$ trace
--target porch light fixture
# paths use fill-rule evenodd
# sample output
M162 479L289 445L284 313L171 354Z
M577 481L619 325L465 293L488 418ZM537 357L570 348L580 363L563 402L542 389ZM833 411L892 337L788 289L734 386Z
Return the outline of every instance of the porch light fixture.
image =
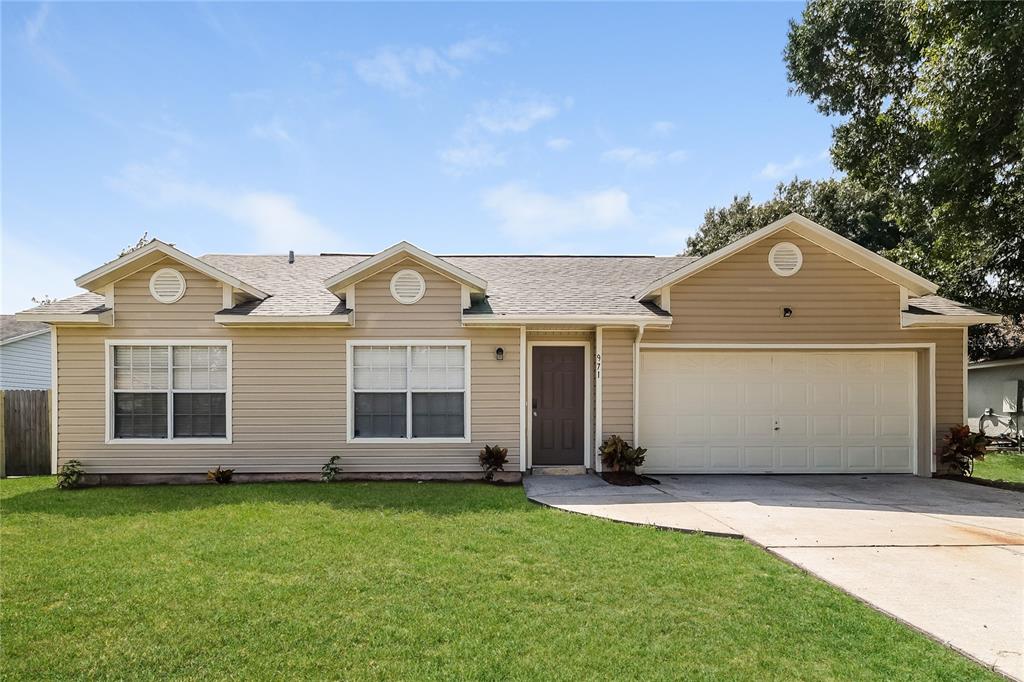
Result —
M504 356L504 349L501 347L497 347L495 351L495 356L496 360L501 361L503 360Z
M782 315L784 318L788 318L792 317L793 313L793 309L789 307L783 307L782 311Z

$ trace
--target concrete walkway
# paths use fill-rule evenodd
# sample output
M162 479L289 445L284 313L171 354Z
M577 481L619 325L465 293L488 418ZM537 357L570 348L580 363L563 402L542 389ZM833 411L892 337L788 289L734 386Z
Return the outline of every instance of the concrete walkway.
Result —
M559 509L632 523L745 538L1004 674L1024 681L1024 494L952 481L893 475L835 476L658 476L658 486L613 487L594 475L577 476L534 476L523 479L528 498Z

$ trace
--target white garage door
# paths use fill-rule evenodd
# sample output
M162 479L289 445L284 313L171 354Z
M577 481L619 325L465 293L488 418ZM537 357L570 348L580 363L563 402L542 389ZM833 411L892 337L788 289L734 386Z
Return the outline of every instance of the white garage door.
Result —
M643 471L650 473L900 473L913 471L916 418L916 363L912 352L711 352L646 350L641 353L639 442L649 450Z

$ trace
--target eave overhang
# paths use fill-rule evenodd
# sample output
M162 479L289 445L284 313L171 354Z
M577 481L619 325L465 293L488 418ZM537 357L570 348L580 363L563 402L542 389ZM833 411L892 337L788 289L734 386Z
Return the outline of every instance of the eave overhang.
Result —
M36 312L18 312L15 317L19 321L31 321L64 326L113 326L114 318L113 310L107 310L83 313L49 313L44 311Z

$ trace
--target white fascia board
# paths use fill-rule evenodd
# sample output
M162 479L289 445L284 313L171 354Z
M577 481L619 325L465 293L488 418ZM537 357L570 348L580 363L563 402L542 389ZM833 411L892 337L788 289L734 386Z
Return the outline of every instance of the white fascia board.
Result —
M921 327L966 327L981 324L998 323L1002 321L1002 316L984 314L962 315L922 315L903 312L901 316L901 324L902 328Z
M487 283L486 281L425 251L406 241L402 241L377 254L366 259L340 272L324 281L325 288L331 289L343 285L351 284L372 274L377 266L395 256L403 253L421 261L431 268L481 292L486 291Z
M997 368L1009 366L1024 365L1024 357L1020 357L1018 358L1013 358L998 360L980 361L968 364L968 370L979 369Z
M283 326L332 327L346 327L351 326L351 319L349 314L341 315L276 316L259 316L224 314L214 314L215 323L225 326L236 327L244 326L251 327Z
M214 279L230 285L250 295L260 299L266 299L269 294L168 244L155 239L147 245L137 250L103 265L75 279L75 285L92 291L90 284L101 278L129 265L138 260L154 252L158 251L171 258Z
M915 295L933 294L939 289L937 285L840 235L796 213L793 213L740 239L649 284L634 297L641 301L663 287L672 285L707 268L780 230L788 229L823 248L887 280L906 288Z
M464 326L471 326L484 325L489 326L502 325L557 324L569 324L627 326L669 327L672 323L672 318L664 316L653 317L643 316L608 315L506 315L472 314L462 316L462 322Z
M21 321L32 321L53 324L93 326L113 326L113 311L108 310L100 313L58 313L36 312L21 312L16 314L16 320Z
M36 330L0 341L0 346L20 341L40 335L50 333L51 329L47 328L46 329Z

